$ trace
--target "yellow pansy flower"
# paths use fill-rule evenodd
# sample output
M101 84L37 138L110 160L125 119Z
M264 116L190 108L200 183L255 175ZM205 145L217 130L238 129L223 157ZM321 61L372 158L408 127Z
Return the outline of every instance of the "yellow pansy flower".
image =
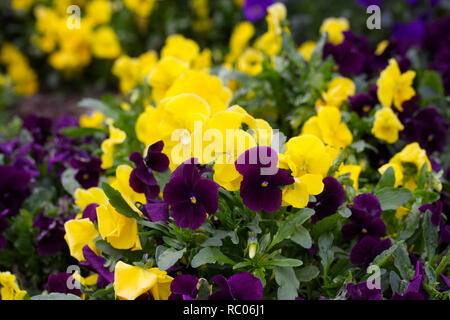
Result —
M166 57L162 58L154 68L149 77L149 84L152 88L152 96L156 103L159 103L165 96L167 91L172 85L175 80L189 68L188 64L176 58L172 57Z
M212 76L207 73L195 70L190 70L178 77L166 92L164 97L168 98L177 96L181 94L193 94L205 100L208 104L210 108L210 114L213 115L218 112L226 109L232 97L232 93L230 89L224 86L221 80L216 76Z
M356 88L352 80L348 78L340 77L336 77L330 81L327 92L322 93L322 100L320 100L316 103L319 107L324 106L330 106L340 108L344 102L348 99L349 96L353 96L356 92Z
M198 44L194 41L186 38L181 35L175 34L167 37L165 44L161 51L161 58L170 57L176 58L189 64L191 64L198 55L200 51Z
M320 33L327 32L328 34L328 39L332 44L337 45L341 43L344 39L344 37L343 32L350 29L350 25L347 19L343 18L328 18L323 21L323 22L320 28Z
M84 189L80 189L80 188L76 190L74 196L75 200L75 204L82 210L80 211L84 211L87 206L94 203L99 204L104 204L106 203L108 199L104 192L101 188L95 187L93 187L86 190Z
M345 165L342 163L339 167L338 171L336 172L335 177L338 177L345 174L350 173L349 179L350 178L353 182L353 186L357 191L359 188L359 184L358 182L359 176L363 168L359 165L355 165L351 164L349 165Z
M133 210L140 215L143 213L136 207L136 203L146 204L146 199L144 194L138 193L133 190L130 185L130 176L133 168L128 165L119 165L116 170L116 175L115 179L113 179L110 186L119 191L124 199Z
M316 44L316 42L312 41L305 41L305 42L301 44L297 51L301 54L305 61L309 61L313 51L314 51Z
M147 106L144 112L140 114L136 122L135 130L138 140L146 145L150 145L162 139L159 133L159 125L164 115L162 107L155 108L151 106Z
M374 136L389 143L395 143L398 139L399 135L399 131L403 130L404 127L395 114L390 108L383 107L375 113L375 120L371 131Z
M254 26L250 22L244 21L235 26L235 27L230 38L229 46L230 48L230 52L227 56L225 60L229 63L236 61L239 56L244 50L247 46L249 41L253 36L255 31Z
M142 249L138 233L138 228L136 220L132 218L129 218L117 212L113 206L108 202L108 204L97 207L98 226L100 235L112 246L117 249L127 250L126 249L138 250Z
M173 279L173 278L167 275L167 273L156 268L145 269L137 266L133 266L120 261L115 265L114 278L114 285L115 295L121 299L134 300L140 296L150 291L155 300L167 300L170 294L170 285Z
M409 209L402 206L401 206L396 209L395 217L398 219L400 219L405 216L409 214L410 210Z
M335 107L323 107L318 110L318 115L310 118L304 125L301 133L314 135L330 146L336 148L344 148L352 143L353 139L352 134L345 123L341 122L341 115L339 110Z
M92 113L88 114L84 114L80 116L79 122L79 126L83 128L98 128L98 129L102 128L102 124L105 119L104 115L101 112L97 111L93 111Z
M415 72L410 70L402 74L399 68L397 61L394 59L389 59L389 65L381 73L377 83L378 88L377 93L379 100L384 107L391 107L393 103L399 111L403 111L402 103L410 99L416 94L412 84L415 77Z
M282 198L284 206L290 205L296 208L304 208L308 203L310 194L314 195L318 195L323 191L324 185L322 181L323 177L317 174L306 174L302 176L293 178L295 179L294 184L286 187L283 191L283 198Z
M138 68L139 80L143 80L144 78L149 76L156 65L158 61L158 55L156 51L152 50L149 51L142 54L138 57Z
M139 61L130 57L126 55L122 55L117 59L115 61L112 69L112 73L119 78L120 82L120 90L125 93L131 91L136 85L138 78L140 68L139 67Z
M377 46L375 52L376 55L382 55L386 49L389 45L389 41L387 40L382 40Z
M139 17L146 18L151 14L153 8L156 1L157 0L123 0L123 2L126 8L127 8Z
M398 153L391 158L388 163L378 169L379 173L382 174L390 167L394 168L395 176L395 186L403 186L412 190L416 189L417 185L415 179L419 174L424 164L427 164L427 171L432 171L431 164L428 158L425 150L420 148L420 145L416 142L406 145L399 153Z
M21 290L17 284L15 275L14 275L9 272L0 272L0 294L1 300L23 300L27 294L26 290Z
M82 250L85 245L89 245L90 248L98 255L100 252L94 244L94 240L99 234L96 229L94 225L88 217L84 219L75 219L67 221L64 226L65 228L65 239L70 251L71 256L75 258L79 261L84 261L85 259Z
M280 52L282 43L282 39L281 36L275 33L270 32L266 32L260 37L256 40L254 44L254 48L265 53L271 57L275 56L276 55Z
M101 24L105 24L109 22L111 18L112 10L112 3L107 0L94 0L87 3L86 8L86 16L91 22L93 26Z
M204 49L195 59L192 64L193 69L205 72L209 72L211 65L212 54L211 50L207 49Z
M239 71L253 76L259 74L263 69L262 65L264 58L263 54L261 52L251 48L247 48L238 59L237 66L237 70Z
M114 31L115 30L108 26L102 26L93 32L92 37L92 51L95 56L99 58L109 59L113 59L119 56L121 52L121 48L120 43Z
M278 2L273 4L267 8L267 13L266 20L268 24L268 32L280 35L282 31L281 24L282 21L286 20L287 16L287 12L286 8L284 4L280 2Z
M109 138L103 141L101 145L102 152L103 152L101 157L102 163L102 169L107 169L112 167L114 163L114 145L120 144L124 142L126 138L126 133L123 131L114 127L111 123L109 129Z

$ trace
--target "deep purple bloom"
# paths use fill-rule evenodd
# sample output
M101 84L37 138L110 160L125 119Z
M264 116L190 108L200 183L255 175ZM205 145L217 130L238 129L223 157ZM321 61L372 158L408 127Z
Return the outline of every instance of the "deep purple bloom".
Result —
M147 151L147 154L144 160L146 166L151 169L158 172L163 172L167 170L169 166L169 159L166 154L162 153L162 151L164 147L164 143L163 141L159 141L155 143L151 145L150 145Z
M349 219L351 223L344 225L342 231L344 237L350 239L356 236L360 238L366 235L379 236L385 236L386 232L386 226L381 218L382 212L378 198L372 194L361 194L354 198L353 205L348 206L353 213Z
M422 148L426 149L428 153L437 152L443 152L447 142L448 125L444 117L440 115L437 109L433 107L428 107L421 110L409 117L402 116L402 120L405 128L401 133L404 139L410 142L418 142ZM410 112L411 111L404 111L410 113Z
M228 279L221 275L213 277L214 282L219 286L219 290L213 293L209 298L209 300L261 300L263 295L263 288L262 283L260 279L247 272L242 272L244 273L239 273L232 276Z
M391 244L391 240L389 239L382 240L378 237L368 235L362 238L359 242L355 244L350 253L350 259L351 263L355 265L362 266L362 268L366 268L372 261L378 255L389 248Z
M323 59L325 59L331 54L339 67L339 71L343 76L357 75L363 72L371 73L372 64L370 62L375 51L369 45L365 37L357 35L351 31L344 31L344 41L337 45L327 42L324 47L323 52Z
M377 86L374 84L370 84L368 88L368 92L361 92L353 96L349 97L348 102L349 100L349 105L351 110L356 112L360 117L369 115L368 114L378 102L377 91Z
M72 275L68 273L62 272L64 273L52 274L50 275L48 279L47 283L45 286L45 290L46 290L50 293L56 293L73 294L77 296L81 297L81 290L79 289L74 288L69 290L68 283L72 284L76 280L72 279L68 280Z
M422 287L423 283L425 279L425 273L423 265L420 261L417 261L416 266L415 274L412 279L411 279L407 289L404 293L400 294L396 292L392 297L391 300L428 300L428 295Z
M64 228L64 220L45 216L44 212L42 210L38 215L33 222L33 226L41 231L35 240L36 244L36 249L38 253L43 256L53 255L58 253L63 246L64 242L65 229Z
M74 157L70 160L70 164L73 168L77 170L75 174L75 178L80 184L84 189L88 189L92 187L97 187L99 182L100 174L104 171L101 167L101 159L97 157L87 157L80 155Z
M240 187L240 195L245 205L252 210L263 210L267 212L274 212L280 208L282 201L282 191L279 187L294 184L294 179L285 171L276 167L278 160L278 156L277 152L269 147L255 147L248 150L238 157L235 163L236 169L243 177Z
M154 222L158 222L160 221L165 222L168 220L169 214L169 208L168 204L164 201L156 199L152 199L148 203L144 205L144 213L147 218L151 221Z
M169 165L169 158L164 154L162 152L164 145L163 141L159 141L149 146L145 160L140 153L136 152L130 155L130 160L135 164L136 168L132 172L130 176L130 185L136 192L145 194L147 201L149 201L155 198L159 195L160 189L158 183L153 174L152 170L159 172L163 172L167 170Z
M102 256L97 256L93 250L86 244L83 248L83 255L86 260L80 263L84 266L89 267L99 275L97 282L98 287L104 287L108 284L114 282L114 273L104 266L107 261Z
M4 237L2 233L8 228L9 224L7 220L7 218L9 211L10 210L6 209L1 212L0 213L0 250L1 250L5 247L7 243L7 239Z
M0 143L0 153L4 154L6 158L9 158L18 147L19 145L19 140L18 138L14 138L14 139Z
M435 226L439 226L442 220L443 220L442 213L443 204L442 201L438 200L435 204L428 204L422 205L419 209L420 211L425 212L428 210L432 213L431 218L431 223Z
M392 35L390 41L396 44L397 52L401 53L405 53L410 47L414 46L421 47L424 39L425 31L425 24L421 20L417 20L407 23L399 23L395 24L392 31Z
M73 127L78 127L79 125L79 119L76 117L68 115L62 115L57 121L54 128L55 132L55 134L57 134L63 129Z
M18 169L12 166L0 166L0 211L3 211L5 209L9 209L9 214L16 215L19 211L20 207L22 203L30 194L29 184L31 180L30 175L26 171Z
M353 283L348 283L346 288L348 293L349 293L349 298L346 300L382 300L382 291L383 290L374 288L370 289L367 281L366 281L355 284Z
M171 294L167 300L195 300L198 294L199 290L197 289L197 285L199 280L197 277L190 275L178 275L172 282L170 288Z
M96 210L99 205L95 203L93 203L86 206L87 207L83 210L82 217L83 219L88 218L93 222L96 222L97 220L97 215Z
M243 9L243 11L245 19L253 23L265 17L267 12L267 8L275 2L274 0L244 0Z
M325 177L323 180L324 186L324 190L320 194L316 196L316 203L310 203L307 207L314 209L315 213L311 219L311 223L314 224L318 221L333 214L337 212L338 208L344 203L346 195L343 187L341 183L336 179L332 177Z
M219 186L214 182L201 176L195 164L195 159L191 159L182 164L172 173L170 181L166 185L163 192L164 201L170 205L170 214L175 220L176 225L182 228L188 228L195 230L204 223L208 214L214 214L218 208L218 190Z
M447 95L449 95L450 93L450 45L447 47L445 47L438 51L434 57L433 61L430 65L431 68L436 70L437 71L438 71L441 76L444 88Z
M35 142L42 145L45 144L48 138L52 132L52 120L48 118L44 117L40 117L33 115L28 115L23 121L23 127L29 131L32 135Z

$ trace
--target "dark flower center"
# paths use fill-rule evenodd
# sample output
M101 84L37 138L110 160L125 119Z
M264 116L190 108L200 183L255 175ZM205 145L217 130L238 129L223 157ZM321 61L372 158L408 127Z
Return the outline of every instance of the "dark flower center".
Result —
M190 200L192 204L196 204L197 202L197 200L195 196L192 196L191 195Z
M270 184L269 183L268 181L263 181L261 184L261 186L265 188L266 187Z
M368 232L369 231L365 228L364 227L361 231L363 234L367 234Z

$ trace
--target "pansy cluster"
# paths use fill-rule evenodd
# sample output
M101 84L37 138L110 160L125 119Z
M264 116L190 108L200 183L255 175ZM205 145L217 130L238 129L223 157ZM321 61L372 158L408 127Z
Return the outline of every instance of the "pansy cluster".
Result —
M297 45L292 37L286 5L277 1L243 1L245 21L237 24L229 40L229 51L218 64L209 49L178 33L167 37L160 51L147 51L135 58L123 54L114 58L113 73L117 76L122 96L83 100L79 105L92 110L77 119L63 117L53 126L48 118L28 117L22 122L26 134L0 144L0 177L0 246L21 246L13 237L28 220L35 230L35 251L41 255L62 255L71 263L55 265L39 288L22 290L12 273L0 273L1 297L6 299L47 298L146 300L249 300L272 299L303 300L442 300L450 298L448 258L450 197L450 165L447 148L448 120L445 74L426 53L416 50L425 43L413 37L410 28L421 29L416 25L395 25L391 37L376 45L350 29L350 21L342 17L325 18L316 35L317 39ZM56 181L62 185L50 198L32 189L50 187ZM207 10L201 10L201 1L196 1L199 25L207 25ZM151 0L144 9L135 11L142 18L153 9ZM445 51L444 45L431 49L437 57ZM260 34L254 24L265 22L266 29ZM80 285L74 288L66 285L71 278ZM431 32L439 32L432 27L443 20L428 23ZM37 198L45 200L30 212ZM75 274L67 265L79 266ZM44 203L56 203L50 210Z

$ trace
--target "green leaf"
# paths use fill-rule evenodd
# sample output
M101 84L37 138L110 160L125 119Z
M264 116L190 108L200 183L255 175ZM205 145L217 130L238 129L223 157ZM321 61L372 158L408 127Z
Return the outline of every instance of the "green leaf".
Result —
M70 294L56 293L50 293L50 294L43 295L45 294L33 296L32 295L31 300L81 300L81 298L75 295L68 293Z
M376 189L381 189L384 187L393 187L395 184L395 172L393 168L394 167L388 167L382 176L380 180L376 186Z
M383 211L390 210L394 210L403 205L411 199L412 195L411 191L406 188L402 188L384 187L375 191L375 194L378 198L380 202L381 208Z
M334 238L333 234L329 233L330 234L323 234L319 237L318 242L318 254L321 259L322 266L326 269L330 266L334 259L334 251L332 247L333 242Z
M339 207L338 214L340 215L344 218L349 218L352 214L351 210L348 207L344 206L340 208Z
M309 208L304 208L296 215L294 219L294 223L297 225L301 225L307 221L309 219L315 214L314 210Z
M144 220L140 220L139 222L138 220L138 224L148 227L152 229L162 231L160 232L168 233L168 231L167 227L164 223L160 222L153 222Z
M337 228L340 215L336 214L327 217L317 222L312 228L311 233L313 237L313 238L317 239L320 235L327 233L331 233Z
M201 278L199 279L198 288L199 292L198 293L198 300L206 300L208 299L210 295L210 291L209 284L207 280L203 278Z
M419 225L420 216L420 212L417 207L412 209L404 219L404 227L399 233L397 237L398 240L406 240L410 238L415 232L418 229Z
M173 248L167 248L163 246L158 246L157 249L158 255L155 254L155 257L158 268L165 271L166 270L173 266L178 260L182 258L184 253L186 252L186 248L185 248L181 250L177 250Z
M425 251L427 256L427 260L431 262L435 255L438 244L438 228L431 223L431 217L432 213L427 209L423 217L422 227L423 229L423 236L425 247Z
M296 226L295 230L290 239L304 248L307 249L311 248L312 244L312 240L310 235L307 229L300 225Z
M299 281L303 282L307 282L312 280L316 278L320 273L320 269L313 265L308 265L310 266L306 266L301 269L297 271L296 270L296 275Z
M372 263L374 265L378 265L376 266L381 267L393 254L398 247L404 243L404 241L403 240L395 243L389 248L385 250L377 256L374 259Z
M274 259L269 261L268 264L269 267L275 267L273 266L284 267L297 267L302 265L303 263L301 260L288 258L284 258L282 259Z
M277 267L274 269L275 277L275 281L279 286L277 294L279 300L294 300L298 295L298 290L300 283L298 280L292 267Z
M81 187L81 186L75 178L76 170L72 168L69 168L64 171L61 177L61 183L64 188L66 192L73 196L74 196L76 190L83 187Z
M133 210L124 199L121 194L120 192L113 188L108 184L103 182L102 187L105 193L108 198L110 203L114 208L117 212L129 218L133 218L137 220L141 220L141 218L138 213Z
M103 252L117 259L121 259L125 257L125 258L129 259L133 257L135 258L140 255L143 251L137 251L123 250L117 249L111 246L107 241L100 239L96 241L95 240L95 244L98 249Z
M193 258L191 262L191 267L196 268L204 264L213 263L217 262L221 264L227 263L230 264L234 265L236 263L235 262L222 253L219 248L215 247L205 247L200 250Z
M410 279L414 275L414 271L411 265L408 252L406 245L407 244L401 244L394 252L394 264L400 273L401 277L404 279Z

